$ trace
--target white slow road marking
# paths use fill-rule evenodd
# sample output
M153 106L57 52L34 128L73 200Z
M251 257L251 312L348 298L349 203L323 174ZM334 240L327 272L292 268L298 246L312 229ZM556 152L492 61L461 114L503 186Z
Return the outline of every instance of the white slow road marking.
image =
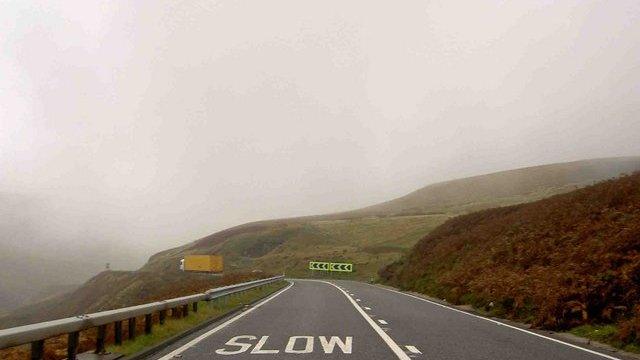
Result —
M217 355L236 355L248 352L252 345L253 347L249 354L276 354L280 353L280 349L269 349L267 343L269 336L261 336L259 341L254 346L253 342L259 338L253 335L239 335L233 337L225 343L224 347L214 350ZM336 347L345 354L352 354L353 336L348 336L343 339L338 336L330 336L328 340L326 336L319 336L320 345L325 354L332 354ZM310 336L291 336L284 350L284 353L291 353L298 354L314 352L314 337ZM300 344L305 345L302 349Z
M345 295L356 309L383 340L395 354L399 359L404 360L412 360L388 334L384 332L380 326L375 323L357 304L354 300L349 297L347 293L334 284L326 281L318 280L308 280L311 281L316 281L325 283L335 287Z
M180 354L201 341L222 329L236 321L252 312L271 300L275 298L293 286L293 283L290 283L287 287L270 296L264 300L248 310L243 312L219 325L213 329L201 335L193 340L189 342L177 349L158 359L159 360L167 360L171 359Z
M405 348L410 352L416 354L423 354L414 346L410 345L406 345Z
M388 325L388 322L382 319L379 319L378 322L383 325Z
M579 346L546 336L524 329L510 325L491 319L470 313L454 308L423 298L417 296L392 289L387 288L370 284L366 284L381 289L400 294L420 300L446 309L491 322L497 325L502 326L548 340L583 351L612 360L622 360L622 359L615 357Z

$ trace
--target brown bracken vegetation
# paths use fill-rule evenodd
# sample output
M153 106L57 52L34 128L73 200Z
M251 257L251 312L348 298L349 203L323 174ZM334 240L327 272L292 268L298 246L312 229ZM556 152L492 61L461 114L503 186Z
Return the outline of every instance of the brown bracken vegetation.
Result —
M399 287L424 293L459 304L471 304L496 315L531 323L537 327L560 330L588 323L612 323L619 326L619 340L628 343L640 343L640 239L640 172L532 203L486 210L454 218L446 222L421 240L407 257L381 270L381 278Z

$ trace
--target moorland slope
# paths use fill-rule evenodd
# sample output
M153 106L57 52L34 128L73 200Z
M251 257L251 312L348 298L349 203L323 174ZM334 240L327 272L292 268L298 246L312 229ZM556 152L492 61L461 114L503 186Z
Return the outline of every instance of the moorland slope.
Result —
M597 159L532 167L507 171L461 179L430 185L395 200L354 211L316 216L250 223L222 231L177 248L153 255L143 269L147 271L175 271L177 262L186 254L205 253L219 253L224 255L229 269L243 270L254 269L277 272L285 272L294 276L308 276L307 265L309 260L346 261L353 262L358 270L352 277L364 280L374 277L379 268L398 259L422 237L436 227L454 216L484 209L529 202L564 193L625 173L640 170L640 157Z
M620 340L627 342L640 342L640 241L640 172L535 202L486 210L454 218L441 225L419 241L407 257L381 270L380 275L384 280L401 288L420 292L460 304L469 304L499 316L530 322L535 326L553 329L566 329L585 324L618 324Z
M526 168L456 180L428 186L397 200L350 212L248 223L218 232L185 245L155 254L139 271L106 275L110 281L90 281L74 292L37 304L13 311L10 317L0 319L0 323L16 324L37 321L45 316L81 313L111 307L129 305L142 301L135 289L146 288L148 298L159 298L170 281L192 281L182 278L178 268L179 260L187 254L208 254L217 253L225 256L226 273L258 271L266 273L284 273L294 277L317 276L307 270L309 260L354 262L356 272L340 276L363 280L373 279L380 268L399 259L427 234L452 217L472 211L532 201L573 190L621 174L640 170L640 157L629 157L591 160ZM158 285L145 287L145 283ZM156 283L154 279L165 279Z

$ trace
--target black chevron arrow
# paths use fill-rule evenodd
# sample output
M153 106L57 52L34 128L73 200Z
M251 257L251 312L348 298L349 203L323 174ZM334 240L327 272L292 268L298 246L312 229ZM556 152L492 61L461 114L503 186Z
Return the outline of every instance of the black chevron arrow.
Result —
M309 268L312 270L329 270L330 265L328 264L330 263L320 262L310 262L310 264Z

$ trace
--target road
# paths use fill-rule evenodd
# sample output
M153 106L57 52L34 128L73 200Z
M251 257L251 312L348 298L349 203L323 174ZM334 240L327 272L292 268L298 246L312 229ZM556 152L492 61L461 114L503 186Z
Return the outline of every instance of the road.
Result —
M397 359L443 359L532 360L544 359L573 360L582 359L591 360L618 359L617 355L599 350L588 349L457 310L415 296L368 284L350 281L292 280L289 286L241 313L216 323L150 358L164 360L175 359L198 360L216 358L241 359L348 359L358 360Z

